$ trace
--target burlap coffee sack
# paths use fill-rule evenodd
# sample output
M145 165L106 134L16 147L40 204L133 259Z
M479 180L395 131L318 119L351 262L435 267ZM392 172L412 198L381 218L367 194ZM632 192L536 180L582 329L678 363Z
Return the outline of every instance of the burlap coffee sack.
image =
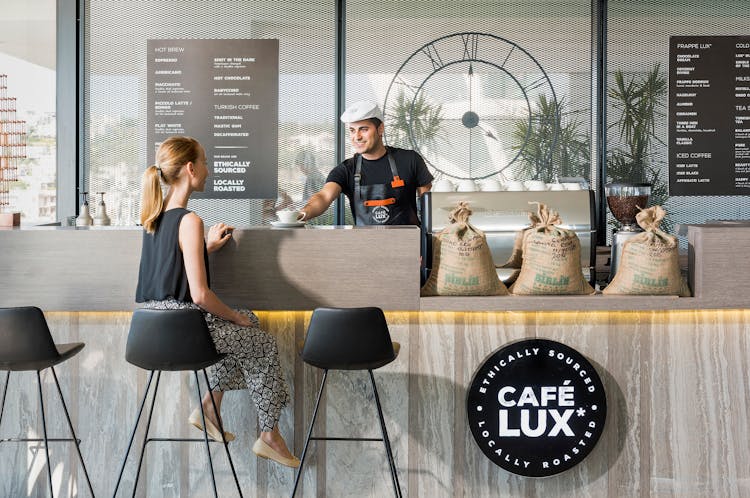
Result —
M512 253L506 262L498 267L500 268L511 268L520 269L522 265L523 255L523 244L526 236L531 228L539 224L540 220L536 214L530 211L528 214L531 222L531 225L518 231L515 236L513 250L512 248ZM517 277L516 272L513 273ZM515 281L514 276L512 281Z
M508 295L507 289L498 278L490 250L484 233L470 224L468 220L472 212L465 201L460 201L449 217L449 223L440 233L433 237L433 261L431 274L421 291L422 296L443 295Z
M529 203L537 205L537 215L531 216L532 226L524 235L523 248L523 259L520 274L509 290L512 294L529 295L591 294L595 291L586 281L583 276L580 257L580 242L575 232L556 226L562 223L558 213L541 203Z
M626 240L623 246L617 272L611 283L603 290L603 294L658 295L677 295L683 297L691 295L689 288L679 270L679 248L677 238L662 231L660 225L667 212L660 206L654 206L640 211L636 216L636 221L645 231Z

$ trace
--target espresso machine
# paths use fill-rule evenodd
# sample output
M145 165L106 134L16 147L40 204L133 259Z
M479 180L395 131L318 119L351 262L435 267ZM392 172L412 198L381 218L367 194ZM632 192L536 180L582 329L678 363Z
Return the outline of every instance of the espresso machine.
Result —
M651 191L651 184L643 183L610 183L605 186L605 193L609 209L616 220L621 223L621 227L614 232L611 249L609 283L614 278L621 260L622 249L626 241L643 231L636 221L636 216L640 209L646 209Z

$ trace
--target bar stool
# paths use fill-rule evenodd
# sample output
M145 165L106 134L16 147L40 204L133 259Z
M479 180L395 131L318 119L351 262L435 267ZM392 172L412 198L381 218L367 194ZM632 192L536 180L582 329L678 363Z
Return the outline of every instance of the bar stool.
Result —
M133 496L135 496L146 446L149 442L156 441L189 442L201 441L205 443L214 497L218 496L203 407L198 371L202 370L207 389L210 389L206 368L223 359L227 354L217 352L202 312L196 309L157 310L152 309L138 309L133 314L126 347L126 361L150 372L145 392L143 396L127 449L122 462L113 497L116 496L155 372L156 378L133 488ZM149 438L148 435L162 371L192 371L195 378L203 430L203 438ZM239 495L243 497L221 422L218 423L227 456ZM219 413L212 397L215 412Z
M313 312L302 349L300 354L303 361L324 371L313 414L291 497L296 494L310 440L345 441L384 441L394 491L397 498L402 496L396 468L374 377L373 370L389 364L397 358L400 346L397 342L392 342L385 317L381 309L373 307L340 309L336 308L318 308ZM312 434L321 398L329 370L368 370L374 395L382 434L382 438L325 437L313 437Z
M36 371L43 431L43 438L10 438L0 439L0 443L13 442L44 442L50 496L54 496L49 451L49 442L70 441L74 442L91 496L94 494L79 445L80 441L75 433L54 367L54 366L74 356L84 348L85 343L55 344L42 311L36 307L17 307L13 308L0 308L0 370L7 371L5 385L0 403L0 424L1 424L11 371ZM48 438L40 372L47 368L51 370L60 398L72 438Z

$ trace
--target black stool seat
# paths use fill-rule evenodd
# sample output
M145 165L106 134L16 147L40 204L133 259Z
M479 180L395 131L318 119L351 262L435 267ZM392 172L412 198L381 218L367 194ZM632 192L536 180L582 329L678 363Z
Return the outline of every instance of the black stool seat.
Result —
M147 384L130 438L126 452L121 465L113 496L117 495L126 464L151 386L155 372L156 377L133 489L133 496L135 496L147 443L154 441L193 442L200 441L205 443L214 497L218 497L203 407L198 371L202 371L206 386L210 390L209 380L205 369L223 359L227 355L217 352L202 311L198 309L176 309L172 310L152 309L138 309L133 314L126 346L126 361L150 372ZM149 432L162 371L192 371L195 379L203 429L203 438L149 438ZM243 497L221 422L219 420L219 428L239 496ZM213 397L211 395L214 411L218 413Z
M90 494L94 496L90 481L80 449L79 441L75 433L59 383L54 366L73 357L85 347L84 343L55 344L42 311L36 307L17 307L13 308L0 308L0 370L7 371L6 380L0 404L0 422L1 424L11 371L36 371L43 431L43 438L12 438L0 439L0 443L13 442L44 442L48 473L50 496L54 496L48 446L50 442L67 441L75 444ZM68 438L48 438L40 371L48 368L52 372L72 437Z
M182 371L201 370L210 366L222 359L226 354L217 353L202 312L197 309L179 309L173 310L139 309L133 315L126 347L126 361L143 369L166 371Z
M401 497L401 491L394 459L376 386L373 370L389 364L397 358L400 348L399 343L392 342L383 310L374 307L362 308L319 308L314 310L300 354L303 361L324 371L313 414L291 497L295 496L302 473L309 442L313 440L342 441L383 441L386 451L395 497ZM382 438L332 437L313 437L312 434L320 402L329 370L368 370L374 395L382 434Z
M18 307L16 308L0 308L0 370L11 371L32 371L45 369L67 360L82 350L85 343L55 344L52 338L42 311L36 307Z
M78 342L78 343L55 344L57 355L53 358L40 358L19 356L18 359L0 359L0 370L17 371L29 371L42 370L56 365L69 359L79 353L85 347L85 343ZM4 350L4 345L0 345L0 350Z
M335 370L372 370L387 365L396 359L400 345L391 341L385 317L381 309L373 307L363 308L319 308L315 310L310 322L301 355L303 361L317 368Z

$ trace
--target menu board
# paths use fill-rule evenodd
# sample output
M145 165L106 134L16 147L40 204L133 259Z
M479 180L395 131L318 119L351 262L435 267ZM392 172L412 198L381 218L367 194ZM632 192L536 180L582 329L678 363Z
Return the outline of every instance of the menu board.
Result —
M669 71L670 76L669 111L669 177L670 195L678 196L701 195L750 195L750 36L676 36L670 38Z
M194 198L229 199L276 199L278 182L278 94L279 42L275 39L243 39L215 40L160 39L148 40L147 85L149 164L155 164L155 152L162 141L171 135L189 135L199 140L205 149L210 174L204 192L195 192Z

